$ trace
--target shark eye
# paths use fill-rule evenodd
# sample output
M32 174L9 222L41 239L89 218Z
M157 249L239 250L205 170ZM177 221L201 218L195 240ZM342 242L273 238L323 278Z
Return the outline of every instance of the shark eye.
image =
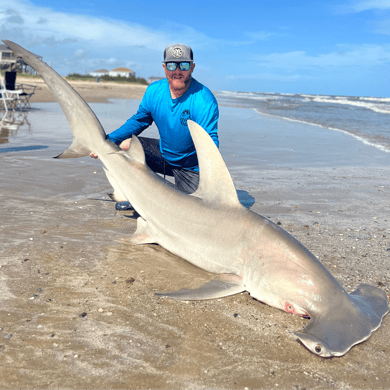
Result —
M321 353L322 349L322 346L319 344L317 344L314 349L316 353L319 353L317 354Z

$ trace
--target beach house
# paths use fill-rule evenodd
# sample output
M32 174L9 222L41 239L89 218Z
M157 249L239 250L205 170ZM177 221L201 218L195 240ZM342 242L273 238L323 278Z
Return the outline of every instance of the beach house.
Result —
M105 69L98 69L100 70L96 70L90 73L91 76L96 77L101 77L109 74L109 71Z
M127 68L121 67L119 68L113 69L108 72L109 76L114 77L120 76L130 78L128 77L134 76L135 78L135 72Z
M12 50L8 46L4 44L0 44L0 66L2 70L4 69L12 71L17 71L21 73L28 74L37 74L35 70L25 63L21 57L16 57ZM41 60L43 60L41 56L35 55Z

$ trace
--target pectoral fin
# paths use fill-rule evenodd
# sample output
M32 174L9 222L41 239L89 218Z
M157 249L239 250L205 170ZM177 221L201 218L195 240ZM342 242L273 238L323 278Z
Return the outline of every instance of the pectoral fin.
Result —
M211 281L196 289L183 289L176 291L172 292L160 293L155 293L159 296L182 300L204 300L220 298L236 294L242 292L246 290L242 282L242 278L234 277L233 280L227 280L227 277L221 276Z
M115 178L108 170L103 167L104 170L106 174L108 180L112 187L113 187L114 191L112 194L108 194L112 200L116 201L117 202L121 202L128 201L128 199L117 180Z
M135 233L131 236L130 241L133 244L139 245L146 244L152 244L156 243L155 238L154 240L150 231L147 223L143 218L139 217L137 220L137 229Z

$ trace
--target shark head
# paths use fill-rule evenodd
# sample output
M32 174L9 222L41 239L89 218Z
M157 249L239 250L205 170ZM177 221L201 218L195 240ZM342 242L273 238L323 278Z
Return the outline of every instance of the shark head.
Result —
M317 356L325 358L329 358L334 356L328 345L322 340L309 333L303 332L293 332L294 335L298 337L298 341L303 345L311 352Z

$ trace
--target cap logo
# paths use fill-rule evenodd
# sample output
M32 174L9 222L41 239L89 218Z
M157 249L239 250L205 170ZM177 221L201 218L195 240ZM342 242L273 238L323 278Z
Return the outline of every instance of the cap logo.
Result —
M173 48L172 49L172 53L173 57L178 58L182 57L183 56L183 52L182 48L181 48L177 46Z

